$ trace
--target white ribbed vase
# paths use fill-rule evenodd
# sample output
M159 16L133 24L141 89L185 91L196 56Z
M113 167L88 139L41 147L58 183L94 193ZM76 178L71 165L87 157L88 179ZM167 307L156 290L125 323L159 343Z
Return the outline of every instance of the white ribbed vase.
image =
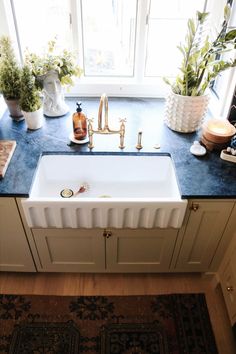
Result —
M209 99L209 95L197 96L184 96L180 95L170 92L166 99L164 117L164 121L169 128L175 131L184 133L188 133L193 132L199 129L203 121L208 108Z

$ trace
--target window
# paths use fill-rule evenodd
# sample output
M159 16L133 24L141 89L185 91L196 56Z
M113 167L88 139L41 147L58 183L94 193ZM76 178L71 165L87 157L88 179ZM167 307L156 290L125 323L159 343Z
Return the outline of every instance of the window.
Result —
M173 77L176 75L177 67L181 60L181 56L177 46L182 39L183 42L186 31L186 26L188 18L193 17L197 10L202 11L204 10L205 0L199 0L196 5L196 1L183 0L179 1L166 2L152 0L150 3L150 10L148 18L148 27L147 46L146 57L145 76L158 77L166 76Z
M12 1L18 33L20 46L22 55L27 47L32 51L40 52L46 49L48 41L52 39L56 36L61 47L68 48L72 48L72 31L70 21L70 14L71 12L70 1L66 0L42 0L38 1L26 0L16 0Z
M85 76L95 76L105 77L109 76L130 77L134 76L134 62L137 15L137 0L122 1L100 0L95 2L94 0L81 0L81 9L83 44L84 72Z
M187 19L195 15L196 10L204 11L207 0L174 0L168 1L148 0L36 0L11 0L12 8L18 35L20 49L23 54L26 47L33 51L39 51L44 50L48 41L56 36L61 47L68 47L79 52L80 65L84 67L84 76L72 90L74 94L100 95L105 90L109 95L152 96L163 96L167 88L163 81L162 76L174 76L180 59L178 51L176 47L185 36Z

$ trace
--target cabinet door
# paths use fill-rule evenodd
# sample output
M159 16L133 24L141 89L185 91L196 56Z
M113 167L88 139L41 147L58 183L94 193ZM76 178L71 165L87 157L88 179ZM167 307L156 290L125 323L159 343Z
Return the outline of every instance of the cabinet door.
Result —
M35 272L35 267L31 253L25 233L21 221L18 211L16 203L14 198L0 198L0 271L5 271Z
M236 274L236 270L232 267L232 263L230 261L225 268L225 269L221 276L221 284L225 301L230 319L232 326L236 321L236 280L235 278ZM236 257L236 252L235 255Z
M233 202L222 202L198 202L194 203L184 233L182 243L175 267L175 271L191 271L204 272L208 271L220 240L221 240L225 228L234 204Z
M42 267L39 271L51 272L101 272L105 270L105 241L103 236L101 230L67 229L33 229L33 234Z
M107 270L114 272L168 272L178 232L176 229L154 229L144 230L146 229L133 230L127 229L121 230L113 229L110 237L106 239L106 260Z

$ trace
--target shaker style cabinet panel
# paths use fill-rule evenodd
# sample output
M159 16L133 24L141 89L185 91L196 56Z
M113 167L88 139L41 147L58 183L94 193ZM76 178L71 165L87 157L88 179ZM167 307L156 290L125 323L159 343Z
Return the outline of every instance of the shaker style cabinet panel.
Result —
M34 263L28 243L23 226L22 227L21 219L19 215L15 199L13 198L0 198L0 271L11 271L30 272L34 272L36 271Z
M134 230L126 229L122 230L114 229L76 229L33 229L33 234L42 267L39 271L79 272L148 272L169 271L170 264L178 231L175 229L164 229Z
M226 304L227 310L232 326L236 323L236 203L233 212L229 222L227 226L227 230L226 231L233 234L233 237L231 241L228 245L228 248L226 252L218 273L220 282L222 288L224 299Z
M172 257L177 236L178 230L174 229L145 229L133 230L127 229L121 230L113 229L109 238L106 243L106 254L107 270L114 272L168 272Z
M102 272L105 268L105 240L102 236L102 229L99 233L97 230L71 229L32 229L34 238L42 267L39 271L52 272Z
M222 273L221 278L221 285L225 302L232 326L236 323L236 269L232 267L232 263L229 261L229 262ZM236 247L235 250L234 254L232 254L232 257L236 257Z
M209 271L217 249L223 236L225 229L234 205L234 202L209 201L193 201L190 205L191 211L185 226L183 226L179 235L181 238L181 231L183 236L179 253L175 265L175 271L198 272L205 272ZM215 265L218 264L214 259ZM218 263L220 264L220 258Z

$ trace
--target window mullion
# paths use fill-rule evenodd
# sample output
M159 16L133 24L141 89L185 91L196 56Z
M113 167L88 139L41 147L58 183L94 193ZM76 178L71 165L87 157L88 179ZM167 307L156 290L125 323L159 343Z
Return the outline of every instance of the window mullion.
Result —
M137 24L136 39L135 55L134 78L135 78L137 82L142 82L144 77L145 68L147 41L148 26L147 19L148 14L149 16L150 1L152 0L138 0Z
M71 29L73 46L73 50L74 50L79 53L80 51L80 41L79 34L81 33L80 22L80 15L79 4L79 0L69 0L70 2L70 18L71 24L70 22Z

